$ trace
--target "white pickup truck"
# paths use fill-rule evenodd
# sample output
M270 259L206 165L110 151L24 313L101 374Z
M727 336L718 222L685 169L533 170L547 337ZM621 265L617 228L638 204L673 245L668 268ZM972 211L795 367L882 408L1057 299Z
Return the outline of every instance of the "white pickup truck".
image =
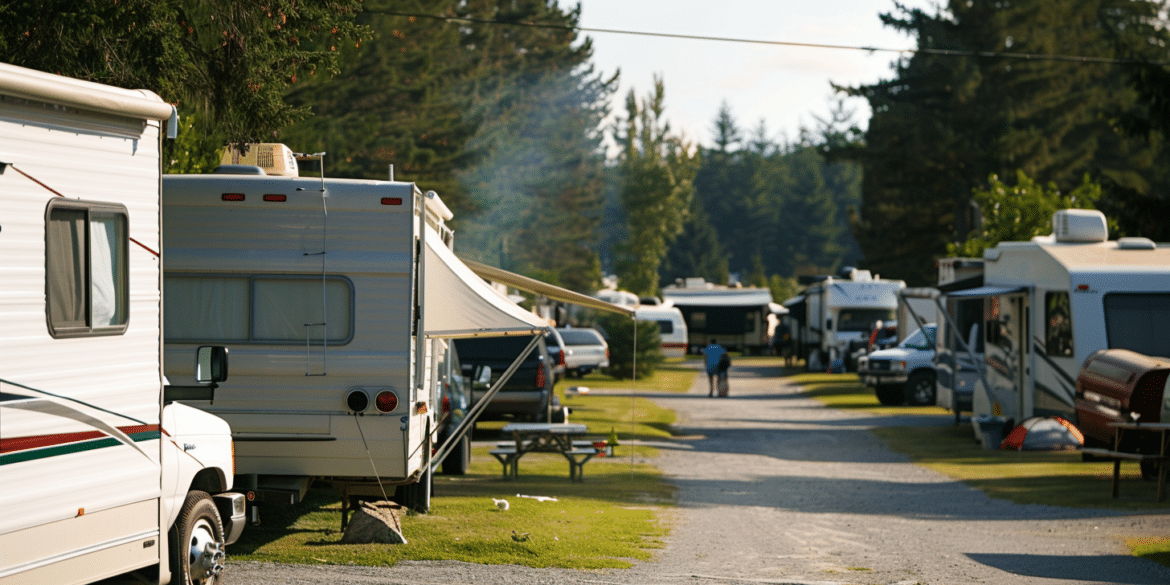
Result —
M936 396L936 373L934 364L936 324L930 323L912 333L895 347L876 351L858 359L858 375L864 384L874 388L879 402L884 405L895 405L906 403L913 405L934 405Z

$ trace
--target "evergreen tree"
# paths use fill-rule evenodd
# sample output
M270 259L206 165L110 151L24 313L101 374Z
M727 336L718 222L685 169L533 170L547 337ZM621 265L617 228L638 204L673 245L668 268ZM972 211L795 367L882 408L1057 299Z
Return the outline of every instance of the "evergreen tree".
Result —
M670 133L669 125L664 116L664 86L661 78L656 78L654 90L640 103L632 90L626 99L625 133L618 137L624 147L620 159L621 177L620 195L628 222L629 238L621 247L617 270L623 288L640 295L654 295L657 291L659 266L666 255L667 247L681 231L694 190L694 179L700 160L689 145Z
M78 2L74 0L15 0L0 4L0 61L7 63L130 89L148 88L186 112L196 112L203 125L194 129L202 133L215 133L231 143L255 142L270 139L274 130L308 113L284 102L283 95L288 86L315 73L325 75L337 69L340 49L360 43L365 32L353 22L361 4L356 0L273 0L262 5L231 0L123 0L116 2Z

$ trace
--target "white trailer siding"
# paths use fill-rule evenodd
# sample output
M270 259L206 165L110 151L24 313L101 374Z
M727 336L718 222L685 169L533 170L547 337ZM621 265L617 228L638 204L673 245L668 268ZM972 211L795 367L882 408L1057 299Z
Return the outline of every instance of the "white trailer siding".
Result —
M0 321L5 324L0 349L5 358L0 377L7 381L0 390L0 549L0 581L7 583L80 583L160 562L160 486L160 284L158 201L160 123L135 114L116 115L15 97L0 86L0 161L11 165L0 177L0 205L5 211L0 241ZM48 329L46 313L46 223L48 206L69 200L115 204L125 208L129 237L141 244L128 243L128 319L125 330L115 334L54 338ZM61 86L76 87L92 95L154 103L169 110L157 97L69 80ZM105 425L119 429L132 443L123 443L98 429Z
M192 376L191 351L199 342L212 341L229 345L232 359L231 378L218 388L214 404L194 404L227 420L232 425L237 447L238 474L373 477L367 446L381 475L400 480L421 463L420 455L408 451L407 445L420 444L429 414L414 413L412 404L427 397L416 396L413 381L415 296L414 253L418 222L413 207L416 191L412 184L365 181L328 181L328 195L323 202L320 179L206 175L165 178L164 190L168 287L180 288L181 279L244 278L252 295L248 315L222 315L225 330L249 325L246 339L190 339L186 333L195 324L188 320L167 326L167 374L184 380ZM331 315L343 317L347 322L328 326L334 338L325 345L297 340L269 341L259 329L252 304L276 302L269 294L257 299L258 285L278 294L284 278L312 283L314 299L323 276L345 295L327 296ZM399 400L397 408L386 414L371 408L359 420L346 409L345 396L354 388L366 389L372 399L379 390L394 390ZM405 437L399 420L405 415L414 418L408 432L418 437ZM243 193L244 201L223 201L223 192ZM199 301L204 310L213 311L212 296ZM265 201L263 195L285 195L284 202ZM186 310L171 305L170 317ZM396 199L399 204L383 205L382 199ZM319 328L306 334L320 338ZM299 286L289 296L303 292Z

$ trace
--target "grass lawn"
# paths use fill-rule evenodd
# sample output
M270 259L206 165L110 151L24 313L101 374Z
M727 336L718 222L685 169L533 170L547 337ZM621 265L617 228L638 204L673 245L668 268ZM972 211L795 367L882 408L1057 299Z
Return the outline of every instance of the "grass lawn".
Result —
M621 380L596 372L588 374L581 378L563 378L556 386L557 390L561 392L571 386L583 386L593 389L615 389L634 390L640 392L686 392L692 384L696 371L693 366L687 365L684 358L667 358L667 360L658 366L652 376L635 380Z
M630 567L633 560L649 560L670 528L675 491L645 459L657 453L651 447L623 445L622 441L666 438L675 415L642 398L597 395L570 397L563 402L572 408L571 422L587 424L590 438L604 439L613 428L620 438L614 457L595 457L584 466L584 482L569 482L569 465L561 455L552 453L529 453L520 460L518 481L503 481L501 465L488 453L489 447L475 447L467 476L436 475L431 513L405 516L401 524L408 545L340 545L340 499L332 489L312 489L305 502L293 509L270 508L262 511L262 525L247 527L240 541L230 547L230 560L283 562L307 564L351 564L389 567L401 560L457 560L476 563L590 569ZM473 439L491 441L506 439L498 432L505 422L479 422ZM510 509L501 511L492 500L507 499ZM522 495L553 497L555 502L518 497Z
M908 455L914 462L961 481L994 497L1024 504L1042 504L1081 508L1087 507L1158 513L1170 511L1170 502L1156 503L1156 482L1142 481L1137 462L1122 462L1119 499L1111 498L1112 463L1104 461L1085 462L1078 451L1052 451L1046 452L986 450L975 441L971 425L965 420L961 425L884 427L872 431L891 448ZM789 380L803 386L807 395L835 408L865 410L882 414L947 414L944 409L937 407L881 407L871 390L863 386L850 374L801 374L790 375ZM1170 565L1170 538L1133 538L1126 543L1136 555Z

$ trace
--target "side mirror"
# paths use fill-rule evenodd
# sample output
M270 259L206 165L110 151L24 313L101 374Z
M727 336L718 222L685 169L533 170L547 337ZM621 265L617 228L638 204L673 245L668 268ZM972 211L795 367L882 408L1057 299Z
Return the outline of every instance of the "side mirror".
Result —
M218 346L202 346L197 349L196 370L196 380L200 383L217 383L226 380L228 376L228 351L226 347Z

